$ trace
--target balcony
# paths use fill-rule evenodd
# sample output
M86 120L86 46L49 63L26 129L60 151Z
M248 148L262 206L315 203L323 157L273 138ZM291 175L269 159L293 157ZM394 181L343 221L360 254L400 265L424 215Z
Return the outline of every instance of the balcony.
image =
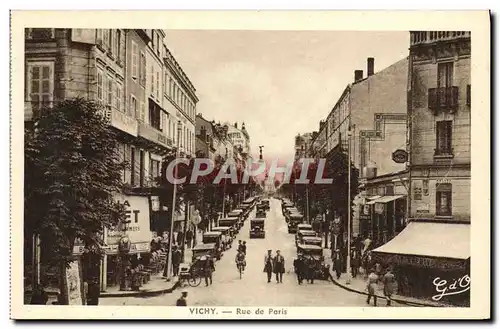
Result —
M435 116L440 111L448 111L454 114L458 107L458 87L452 86L454 87L430 88L428 91L428 108L434 111Z
M139 136L138 135L138 123L136 119L112 107L107 107L107 116L109 117L111 126L116 128L135 137Z
M172 140L166 136L163 132L149 125L144 123L139 123L138 135L141 137L147 140L164 148L171 148L172 146Z
M410 34L410 46L423 45L428 44L432 44L438 42L449 41L459 39L470 38L471 35L470 32L464 31L412 31Z

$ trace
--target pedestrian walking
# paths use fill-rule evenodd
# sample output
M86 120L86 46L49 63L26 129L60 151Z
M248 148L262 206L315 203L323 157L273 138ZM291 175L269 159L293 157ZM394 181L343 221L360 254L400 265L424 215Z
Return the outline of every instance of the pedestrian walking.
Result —
M285 273L285 261L284 257L280 254L280 250L277 250L273 262L273 270L276 276L276 279L277 283L282 283L283 273Z
M392 295L394 291L395 277L393 273L392 274L392 269L389 265L389 267L383 278L384 290L384 295L386 299L387 303L387 306L391 306L392 299Z
M337 280L340 279L342 271L342 267L343 263L339 248L338 250L337 248L334 258L333 263L336 274Z
M192 248L192 244L193 236L194 235L192 230L190 229L192 228L188 228L187 232L186 233L186 238L187 248L191 249Z
M315 264L314 263L314 259L310 256L309 256L305 258L305 262L306 276L307 282L313 284L314 282L314 268Z
M305 266L303 256L302 254L298 254L298 258L294 260L294 270L296 274L298 283L300 285L302 284L304 277L304 268Z
M238 243L237 252L243 252L243 247L242 240L239 240Z
M264 272L268 273L267 274L267 282L270 284L273 271L273 265L272 250L268 250L268 252L265 256L264 263Z
M376 295L377 283L379 279L378 275L375 272L375 268L372 268L368 277L367 283L368 297L366 301L367 304L370 304L370 301L373 296L374 302L374 306L377 306L377 297Z
M187 306L187 298L188 294L187 291L183 291L180 298L178 298L176 302L176 306Z
M242 244L242 251L246 256L247 250L246 241L243 241Z
M176 239L177 245L182 248L183 248L183 247L185 243L184 238L184 234L182 230L178 232Z
M206 286L211 285L212 285L212 279L213 271L215 271L215 266L212 257L208 256L203 256L201 259L202 263Z
M352 277L355 278L357 276L360 265L360 259L358 250L354 247L352 248L351 257L351 269Z
M178 276L179 272L179 267L181 262L182 254L181 252L175 244L173 247L172 255L172 259L173 275L174 277Z

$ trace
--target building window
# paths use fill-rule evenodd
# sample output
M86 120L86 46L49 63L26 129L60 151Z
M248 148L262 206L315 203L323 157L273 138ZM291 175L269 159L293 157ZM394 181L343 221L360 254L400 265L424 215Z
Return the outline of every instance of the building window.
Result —
M436 131L436 146L435 155L452 155L452 121L438 121Z
M121 44L121 32L118 28L116 31L115 42L115 49L114 54L115 52L117 58L121 63L121 46L120 48Z
M159 106L154 102L151 99L149 102L149 124L154 128L161 131L161 110Z
M150 176L153 180L154 179L160 176L160 161L155 160L150 157L150 166L149 170Z
M156 36L155 32L152 32L152 47L154 51L156 48Z
M121 84L117 83L116 84L115 102L115 106L118 111L122 111L122 105L121 101L122 93L123 86Z
M141 122L144 122L145 120L146 110L146 106L144 101L141 101L140 108L140 113L139 118Z
M171 78L169 78L169 92L168 94L170 98L173 98L173 79Z
M394 195L394 186L392 185L388 185L387 187L386 185L385 195L389 195L390 196Z
M112 78L113 77L108 76L107 79L107 86L106 105L112 106L113 102L113 98L114 98L113 94L114 86L114 82Z
M53 101L54 79L54 62L32 62L28 64L28 84L27 88L29 97L28 101L31 102L31 107L33 112L40 111L44 107L50 107Z
M138 72L138 46L136 42L134 41L132 41L132 51L131 56L132 78L135 79L137 78Z
M132 186L136 186L136 182L138 181L136 174L137 174L136 167L136 151L135 147L131 147L130 150L130 159L131 177L131 184Z
M160 38L159 34L156 35L157 39L157 46L156 50L158 57L160 54L160 52L161 46Z
M29 40L47 40L54 39L55 37L55 29L53 28L26 28L25 31L25 38Z
M96 42L97 44L102 46L103 45L104 33L103 35L104 30L102 29L96 29Z
M143 51L140 54L139 79L141 85L144 86L145 86L146 82L146 57Z
M155 92L154 90L155 88L154 89L155 84L154 79L155 79L154 68L155 67L151 66L151 93L153 96Z
M451 184L447 183L445 184L438 184L436 187L436 216L452 216L452 188Z
M111 46L110 39L110 29L104 29L103 32L103 38L105 49L106 51L110 51Z
M438 63L438 88L445 88L453 86L453 62L447 62L443 63Z
M138 115L137 100L135 96L133 95L131 95L130 108L130 112L129 114L134 117L137 117Z
M100 104L103 104L104 102L104 79L102 71L99 70L97 73L97 99Z
M109 44L110 42L111 54L116 55L117 53L117 45L116 30L114 29L110 29L110 34L109 32L110 37Z
M158 72L156 72L156 96L159 101L160 98L160 73Z

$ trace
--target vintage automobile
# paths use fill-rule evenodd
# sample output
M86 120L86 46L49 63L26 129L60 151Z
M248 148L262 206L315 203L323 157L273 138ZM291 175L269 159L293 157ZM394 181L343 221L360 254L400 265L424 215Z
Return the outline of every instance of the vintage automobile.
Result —
M201 244L198 244L194 247L192 249L192 263L197 262L195 261L203 256L204 256L208 255L212 257L216 258L217 252L217 248L215 243L205 243Z
M250 235L249 233L250 238L265 238L265 232L264 228L265 224L265 220L263 219L258 218L254 219L251 219L250 224Z
M304 244L301 240L305 237L315 237L317 236L315 231L309 230L297 230L295 237L296 244Z
M222 233L221 237L222 243L222 248L223 250L227 250L231 248L233 240L233 235L231 231L231 227L226 226L216 226L218 227L214 227L210 230L213 232L220 232ZM220 225L220 221L219 220L219 225Z
M306 245L316 245L320 247L322 246L322 242L323 242L322 238L317 236L303 236L300 242Z
M218 220L218 226L229 227L231 227L235 233L239 230L240 226L239 225L239 221L238 217L229 217L229 216L226 218L222 218Z
M329 275L329 266L325 264L324 259L323 253L323 249L317 245L299 244L297 247L297 253L303 255L306 259L306 260L313 269L314 271L315 278L320 279L328 279Z
M312 225L303 223L297 225L297 228L300 232L300 230L307 231L313 231L313 229Z
M215 244L216 248L216 252L215 257L219 261L222 255L222 233L220 232L204 232L202 240L203 244L208 244L212 243Z
M260 203L258 205L257 203L256 209L257 213L259 211L264 211L264 212L268 210L268 207L265 206L267 205Z
M262 199L264 200L260 201L259 206L263 207L267 210L270 210L270 203L269 199Z
M266 218L266 211L261 209L258 209L256 212L256 218Z
M290 207L285 210L285 215L284 213L285 219L285 220L287 223L290 219L290 216L293 214L301 214L299 210L298 209L294 207Z
M294 205L292 202L288 201L284 201L283 203L282 201L282 214L285 216L287 208L291 208L295 206Z
M290 215L290 219L288 221L288 233L296 233L297 231L297 225L298 225L303 222L303 217L302 215L298 213L295 213Z

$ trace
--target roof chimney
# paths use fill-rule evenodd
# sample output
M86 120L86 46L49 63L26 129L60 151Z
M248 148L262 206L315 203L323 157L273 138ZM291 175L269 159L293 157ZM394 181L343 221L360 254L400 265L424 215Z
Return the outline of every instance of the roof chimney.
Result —
M235 129L236 128L238 128L238 125L236 121L234 124Z
M367 75L368 77L374 74L374 59L373 57L369 57L368 59L367 57Z
M363 70L355 70L354 73L354 82L356 82L363 79Z

